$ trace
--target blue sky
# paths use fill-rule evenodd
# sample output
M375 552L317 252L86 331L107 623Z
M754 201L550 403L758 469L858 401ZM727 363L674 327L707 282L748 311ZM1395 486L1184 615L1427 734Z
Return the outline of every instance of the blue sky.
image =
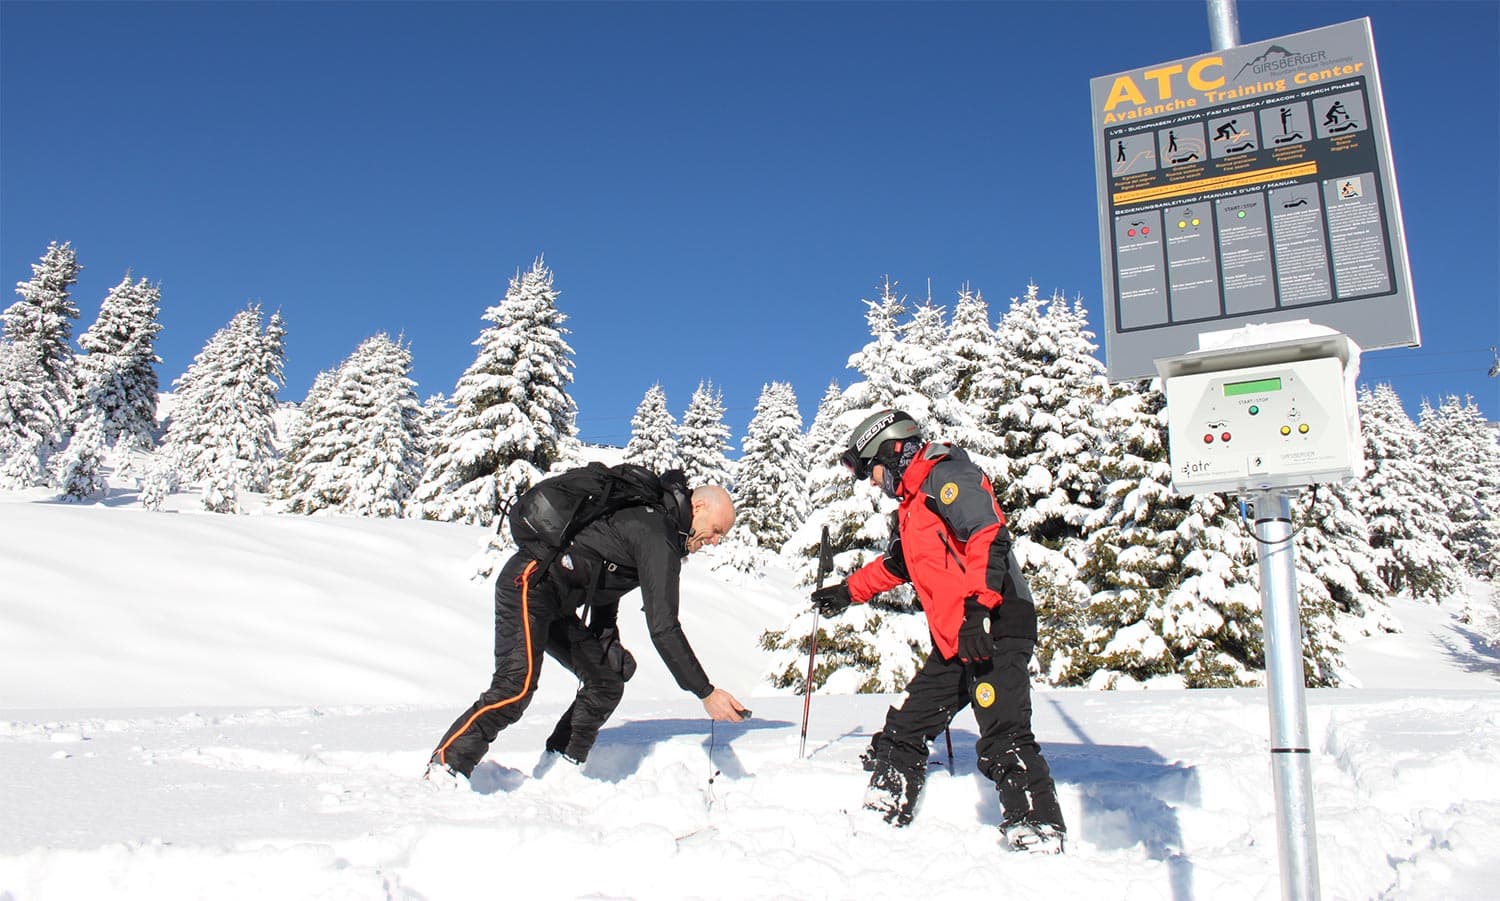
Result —
M863 303L888 273L908 295L950 305L964 282L983 293L997 317L1028 282L1083 298L1104 344L1089 79L1210 50L1204 3L336 3L28 3L0 2L0 281L23 281L50 240L71 240L86 268L74 293L84 329L127 268L163 286L162 381L178 377L209 336L250 300L282 311L289 328L286 400L301 400L313 378L375 332L405 335L413 350L420 395L449 391L472 358L483 311L502 296L510 276L544 252L572 328L580 433L586 440L623 444L640 397L658 380L679 419L700 379L721 386L736 447L764 382L791 381L809 418L830 379L852 380L845 361L867 341ZM1500 379L1486 378L1500 334L1500 129L1493 111L1500 86L1500 3L1239 2L1240 35L1245 44L1369 15L1376 39L1424 346L1366 354L1363 378L1393 383L1414 415L1421 398L1471 393L1489 419L1500 419Z

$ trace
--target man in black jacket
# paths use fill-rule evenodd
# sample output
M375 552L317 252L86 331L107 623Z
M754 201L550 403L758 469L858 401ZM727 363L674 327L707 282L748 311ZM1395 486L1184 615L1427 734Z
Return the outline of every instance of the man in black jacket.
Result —
M540 651L546 651L582 681L578 693L547 742L547 749L578 763L584 762L601 728L623 697L624 682L634 670L634 660L618 641L615 618L621 596L639 586L652 642L680 687L698 697L713 720L739 722L745 709L731 694L712 685L689 644L678 619L680 568L685 555L719 542L732 526L736 513L728 493L719 486L703 486L689 493L680 475L664 474L662 504L626 507L587 525L544 572L537 571L541 563L523 551L512 555L500 572L495 589L495 670L490 687L447 730L428 766L469 777L501 730L519 719L533 696L541 670ZM587 625L578 613L585 607L591 612Z

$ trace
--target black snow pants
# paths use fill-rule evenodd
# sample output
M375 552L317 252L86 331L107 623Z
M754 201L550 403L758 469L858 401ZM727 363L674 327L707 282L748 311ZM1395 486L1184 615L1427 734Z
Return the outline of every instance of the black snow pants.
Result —
M1051 773L1032 732L1029 663L1035 643L1022 638L996 638L992 660L971 664L944 659L935 649L907 687L907 696L900 707L890 708L883 730L873 740L874 771L869 785L883 792L899 785L904 796L895 801L903 807L893 821L909 821L926 775L930 742L945 730L957 714L972 704L980 735L976 745L979 771L996 784L1006 821L1024 820L1064 827Z
M575 700L564 714L547 746L580 762L586 759L600 729L622 700L625 677L618 666L619 652L608 656L596 633L585 626L553 581L534 576L535 561L520 553L508 560L497 578L495 593L495 669L490 686L447 730L432 757L468 777L502 729L519 720L532 699L541 672L541 651L545 651L582 681Z

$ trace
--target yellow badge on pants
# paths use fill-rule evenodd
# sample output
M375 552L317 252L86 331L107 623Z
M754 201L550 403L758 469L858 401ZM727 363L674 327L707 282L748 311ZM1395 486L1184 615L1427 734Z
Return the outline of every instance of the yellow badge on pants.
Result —
M991 706L995 700L995 690L993 686L987 682L982 682L977 684L974 690L975 701L980 707L987 708Z

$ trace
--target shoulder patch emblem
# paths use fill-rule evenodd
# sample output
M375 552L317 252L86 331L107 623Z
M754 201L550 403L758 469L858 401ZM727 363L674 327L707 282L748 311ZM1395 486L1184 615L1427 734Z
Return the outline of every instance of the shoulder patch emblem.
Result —
M947 482L941 488L939 492L939 498L942 503L950 505L956 500L959 494L959 488L955 482Z
M974 691L975 701L981 708L988 708L995 702L996 696L994 687L989 682L981 682L976 685Z

